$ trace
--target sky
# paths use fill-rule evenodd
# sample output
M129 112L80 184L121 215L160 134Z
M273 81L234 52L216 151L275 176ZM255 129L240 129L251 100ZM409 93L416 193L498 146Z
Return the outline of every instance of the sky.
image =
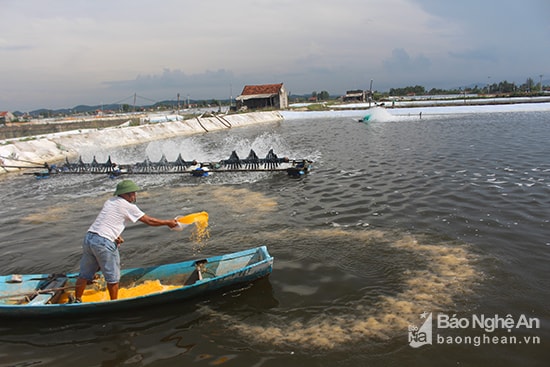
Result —
M327 91L332 95L343 95L348 90L370 88L371 79L375 90L386 93L389 89L415 85L447 89L477 84L481 87L504 80L521 84L531 77L536 82L550 80L550 1L546 0L299 0L211 0L193 1L171 0L0 0L0 111L30 111L41 108L53 109L114 103L125 103L142 105L164 100L206 99L226 99L238 96L246 84L284 83L287 92L298 94Z

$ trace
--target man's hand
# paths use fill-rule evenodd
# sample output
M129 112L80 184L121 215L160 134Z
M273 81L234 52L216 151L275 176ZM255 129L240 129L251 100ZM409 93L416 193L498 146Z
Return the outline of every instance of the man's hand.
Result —
M174 219L170 221L172 222L167 225L172 229L180 226L179 222L175 219Z

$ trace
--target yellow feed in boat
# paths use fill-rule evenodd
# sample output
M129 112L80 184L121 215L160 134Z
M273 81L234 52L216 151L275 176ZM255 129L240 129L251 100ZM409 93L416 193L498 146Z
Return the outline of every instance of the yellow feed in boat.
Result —
M118 294L118 299L123 299L130 298L157 293L182 287L181 286L167 285L162 285L159 280L148 280L141 284L127 288L120 288ZM85 291L82 297L82 302L92 302L109 301L110 298L107 290L99 290L91 288Z

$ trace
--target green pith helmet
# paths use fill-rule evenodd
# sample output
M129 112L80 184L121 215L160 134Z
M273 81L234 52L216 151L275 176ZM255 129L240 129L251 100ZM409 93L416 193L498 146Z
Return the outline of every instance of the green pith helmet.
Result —
M123 194L140 191L140 187L132 181L130 180L123 180L117 184L114 196L117 196Z

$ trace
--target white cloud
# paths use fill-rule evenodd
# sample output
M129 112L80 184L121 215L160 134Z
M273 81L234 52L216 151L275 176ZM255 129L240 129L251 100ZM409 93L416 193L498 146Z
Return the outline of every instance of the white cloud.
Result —
M365 87L373 77L377 88L384 90L410 83L425 85L434 81L450 87L475 81L478 76L497 71L503 74L502 79L542 72L543 59L549 59L548 42L550 31L544 17L516 18L507 12L511 0L498 1L499 6L488 6L495 1L461 3L466 10L453 3L425 0L405 0L277 1L214 0L198 2L134 0L105 1L61 0L53 2L28 0L6 2L3 6L3 21L0 25L0 61L3 73L0 94L0 109L59 108L75 104L113 101L136 92L158 99L171 98L178 90L202 98L226 98L229 88L239 92L244 84L282 82L293 92L306 93L319 89L341 94L348 89ZM492 23L491 31L483 32L494 19L514 20L515 29L536 30L536 39L546 44L506 44ZM522 60L520 69L515 47L521 47L521 54L530 54L541 61ZM539 0L527 0L523 8L545 8ZM512 38L522 32L507 31ZM500 65L498 70L491 68L491 63Z

